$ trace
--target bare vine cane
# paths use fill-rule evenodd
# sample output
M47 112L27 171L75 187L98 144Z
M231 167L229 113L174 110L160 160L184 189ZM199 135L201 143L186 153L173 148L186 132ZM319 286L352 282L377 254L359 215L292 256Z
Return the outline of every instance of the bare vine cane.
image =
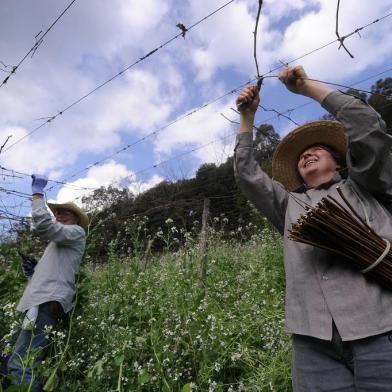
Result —
M260 75L258 62L257 57L257 34L259 21L262 7L263 4L263 0L259 0L258 8L253 35L254 37L254 58L257 74L256 78L257 80L257 86L259 92L264 79L265 78L261 75ZM251 102L248 103L244 101L238 103L237 108L240 111L248 106Z

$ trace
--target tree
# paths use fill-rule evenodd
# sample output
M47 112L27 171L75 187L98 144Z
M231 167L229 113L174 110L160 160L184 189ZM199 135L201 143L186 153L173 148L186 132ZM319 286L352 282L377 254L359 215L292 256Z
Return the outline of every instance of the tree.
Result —
M392 134L392 77L387 78L378 80L371 88L372 93L368 99L368 103L380 114L385 122L390 133ZM378 94L386 95L384 96L376 95Z
M126 188L118 188L111 186L107 187L101 187L93 191L92 195L84 196L82 199L82 203L84 207L87 211L97 209L103 209L113 205L120 200L127 200L129 203L134 197L130 191Z
M227 233L237 228L239 223L243 221L259 224L264 224L263 218L259 214L255 214L246 198L238 188L235 181L233 167L233 157L229 157L223 164L217 165L210 163L201 165L197 171L194 178L175 181L163 181L135 197L127 189L119 189L111 187L98 189L90 196L83 199L84 205L91 210L96 210L90 240L93 244L89 253L95 262L104 261L108 256L109 249L114 250L120 254L135 250L136 245L139 251L149 243L151 247L151 239L154 238L152 248L158 250L165 246L164 241L155 235L167 226L166 222L170 219L172 226L188 232L194 230L194 220L201 222L204 198L210 198L211 221L215 218L229 218L224 227ZM256 158L267 173L271 173L272 155L279 141L279 137L272 126L267 124L262 124L257 128L254 143ZM137 241L133 237L140 226L138 222L142 221L144 236L138 236ZM181 236L176 232L177 237L181 242Z
M368 96L365 92L354 89L349 89L345 91L346 93L357 96L366 102L376 110L381 116L386 123L387 131L388 133L392 134L392 78L388 77L389 78L378 80L371 88L371 94ZM329 113L322 116L322 119L329 120L336 120L334 116Z
M280 140L279 136L276 132L273 126L269 124L260 124L257 128L254 140L253 145L255 152L256 159L264 171L265 171L271 176L272 158L273 154Z

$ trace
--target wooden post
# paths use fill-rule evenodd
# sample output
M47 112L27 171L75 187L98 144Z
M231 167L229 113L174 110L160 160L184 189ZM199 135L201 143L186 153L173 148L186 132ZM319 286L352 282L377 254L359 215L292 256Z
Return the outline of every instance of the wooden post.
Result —
M149 262L151 255L151 248L153 241L152 239L149 239L146 245L145 254L144 252L143 261L144 261L143 266L143 271L145 271Z
M206 198L204 201L202 219L202 228L200 242L200 250L201 254L199 274L199 280L197 286L199 288L205 288L205 283L207 275L207 255L208 251L207 242L207 235L208 223L210 203L210 199Z

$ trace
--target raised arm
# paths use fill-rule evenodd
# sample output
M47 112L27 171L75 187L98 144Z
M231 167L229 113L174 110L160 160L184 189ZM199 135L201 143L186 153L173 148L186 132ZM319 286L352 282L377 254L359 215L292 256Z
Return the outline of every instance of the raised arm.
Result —
M302 66L297 66L295 67L287 67L279 74L279 78L286 87L291 92L309 97L321 103L334 90L324 85L323 83L309 79Z
M288 199L288 195L281 184L273 180L261 169L254 156L253 147L253 127L255 114L259 103L259 96L256 86L248 86L242 91L236 102L246 102L247 104L241 111L241 116L239 132L236 142L234 160L234 170L236 181L244 193L255 206L277 229L283 235L285 214Z
M52 241L60 245L64 245L71 246L85 240L85 232L80 226L74 225L65 225L53 220L44 200L44 189L47 183L47 179L45 176L33 175L32 188L32 217L36 231L40 237L46 240Z
M337 92L333 92L324 99L322 106L332 114L343 124L345 133L348 139L348 150L346 158L349 176L358 184L372 193L390 199L392 198L392 137L386 133L385 123L376 111L361 99Z
M345 133L348 139L347 164L348 172L351 179L372 193L392 199L392 137L386 133L385 123L377 112L366 103L360 99L329 88L319 82L309 80L302 67L298 66L293 68L286 68L279 77L289 90L295 93L307 96L317 101L339 121L343 124Z

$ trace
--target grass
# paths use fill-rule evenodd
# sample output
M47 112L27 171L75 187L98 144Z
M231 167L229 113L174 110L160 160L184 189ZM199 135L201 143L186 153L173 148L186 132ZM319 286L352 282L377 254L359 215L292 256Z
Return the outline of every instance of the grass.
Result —
M290 370L290 341L284 331L284 278L281 239L275 234L266 229L243 243L220 240L218 236L210 235L207 276L204 288L198 288L200 254L197 243L175 252L167 252L150 260L147 266L136 257L120 259L113 253L107 265L93 268L93 264L86 264L79 285L78 303L71 323L73 332L68 337L67 330L50 332L53 339L52 352L40 369L44 379L51 378L46 390L67 391L229 391L291 391ZM16 316L8 310L6 321L12 325Z

